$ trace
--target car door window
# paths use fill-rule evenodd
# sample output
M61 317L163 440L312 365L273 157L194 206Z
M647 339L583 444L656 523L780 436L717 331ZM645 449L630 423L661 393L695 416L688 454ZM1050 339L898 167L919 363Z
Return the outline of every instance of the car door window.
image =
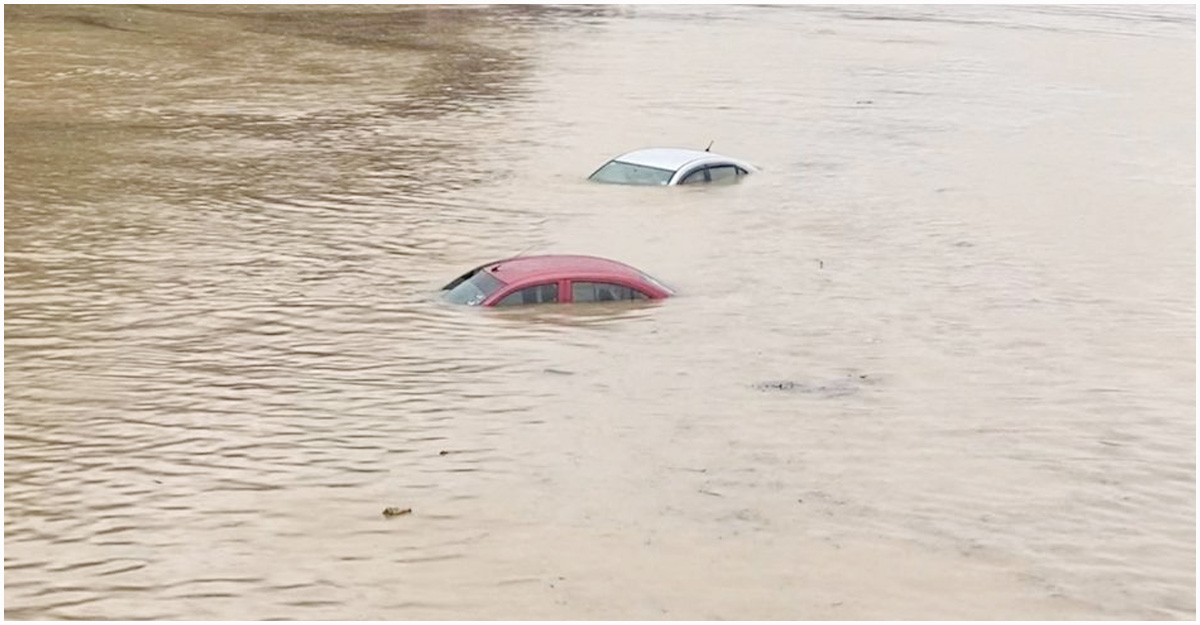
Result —
M712 182L730 182L735 181L738 175L736 166L730 165L720 165L707 168Z
M495 306L504 306L528 304L553 303L558 301L558 283L554 282L525 288L514 292L508 295L499 301Z
M687 184L707 182L708 179L704 168L700 168L688 174L681 180L680 184Z
M572 302L612 301L627 300L638 300L647 299L646 295L639 290L618 284L595 282L572 282Z

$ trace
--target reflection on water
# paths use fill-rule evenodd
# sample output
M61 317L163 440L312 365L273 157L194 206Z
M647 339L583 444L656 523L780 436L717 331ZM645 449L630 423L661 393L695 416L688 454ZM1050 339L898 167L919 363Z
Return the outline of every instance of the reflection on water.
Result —
M1194 9L1183 7L71 7L5 7L5 615L13 619L928 618L1194 618L1195 608ZM436 290L479 261L522 253L587 253L624 260L677 287L679 296L657 303L483 310L445 305ZM615 188L582 179L614 154L649 145L705 146L762 164L764 172L733 186L698 189ZM414 509L411 515L384 517L388 506Z

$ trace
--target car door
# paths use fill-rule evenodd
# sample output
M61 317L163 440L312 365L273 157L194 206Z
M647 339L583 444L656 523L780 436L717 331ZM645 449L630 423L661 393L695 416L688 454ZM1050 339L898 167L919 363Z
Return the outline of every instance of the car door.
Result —
M738 181L740 177L749 173L744 169L730 163L719 163L699 166L683 175L678 184L691 184L712 182L714 183L727 184Z
M739 168L731 164L723 164L719 165L713 165L705 168L710 182L726 184L736 182L740 175Z
M630 286L599 280L581 280L572 282L570 290L571 296L571 301L576 303L591 302L624 301L641 300L649 299L648 295L639 289Z
M499 300L495 302L492 306L506 306L551 303L559 303L559 281L541 283L517 289L501 296Z
M707 170L705 166L700 166L684 174L681 178L679 184L689 184L704 183L709 181Z

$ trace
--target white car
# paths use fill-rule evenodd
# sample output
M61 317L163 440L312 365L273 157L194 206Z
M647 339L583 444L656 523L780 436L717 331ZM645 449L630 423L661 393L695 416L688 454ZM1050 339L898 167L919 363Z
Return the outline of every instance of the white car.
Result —
M743 176L756 172L758 168L744 161L706 151L677 148L650 148L633 151L616 157L591 174L589 180L606 183L644 185L672 185L714 182L719 183L737 182Z

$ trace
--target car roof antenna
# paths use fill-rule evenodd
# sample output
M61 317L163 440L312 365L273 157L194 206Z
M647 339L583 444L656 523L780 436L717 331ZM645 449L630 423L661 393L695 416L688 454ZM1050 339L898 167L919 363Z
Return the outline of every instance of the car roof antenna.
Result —
M707 148L706 146L705 152L709 152L715 140L711 140Z

